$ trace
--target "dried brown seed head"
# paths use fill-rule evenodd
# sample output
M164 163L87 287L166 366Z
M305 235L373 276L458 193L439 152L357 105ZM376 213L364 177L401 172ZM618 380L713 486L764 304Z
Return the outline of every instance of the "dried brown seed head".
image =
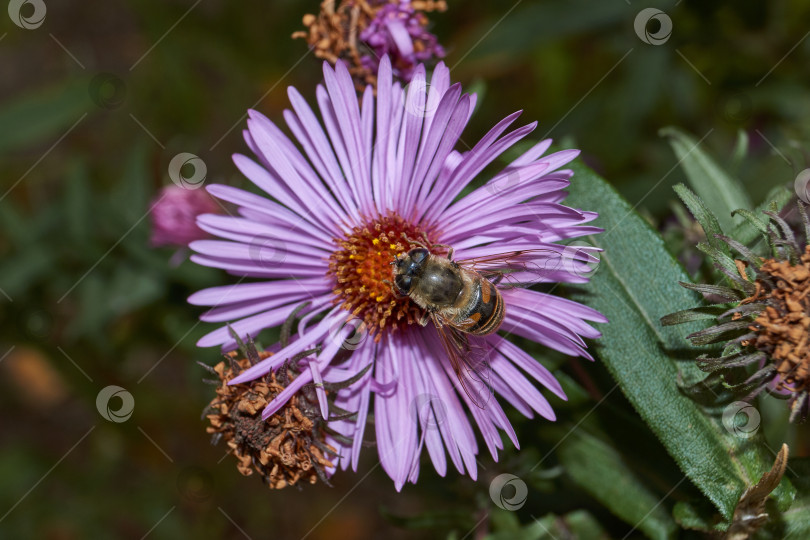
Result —
M342 0L338 3L334 0L323 0L319 15L306 14L302 21L306 29L292 34L293 39L304 38L317 57L334 64L339 60L345 61L357 87L361 92L367 84L376 87L376 63L383 50L379 43L373 44L365 43L361 36L371 26L370 33L375 34L375 26L385 20L393 6L401 6L400 0ZM409 32L413 51L400 57L394 53L392 63L407 80L415 60L433 55L443 56L443 50L437 43L435 37L426 30L429 22L424 13L447 10L446 1L413 1L400 15L410 13L411 17L407 22L411 22L415 27L411 27Z
M228 382L251 365L248 358L238 359L235 352L229 354L228 362L222 361L213 368L220 381L216 397L209 406L210 413L207 417L210 423L207 432L213 434L215 442L222 439L238 460L237 470L247 476L257 472L271 489L278 489L301 482L312 484L327 477L327 471L332 469L336 451L325 442L325 432L317 409L310 401L310 397L299 391L280 409L266 420L262 420L262 409L296 377L286 365L277 372L245 384L228 385ZM259 352L259 359L268 358L269 353Z
M807 246L796 265L784 260L771 259L765 260L760 268L761 279L756 282L757 288L756 293L741 303L749 303L754 301L765 304L765 308L759 313L750 328L757 336L748 343L766 354L774 366L776 373L773 383L776 390L792 394L793 408L806 408L807 395L810 390L810 246Z

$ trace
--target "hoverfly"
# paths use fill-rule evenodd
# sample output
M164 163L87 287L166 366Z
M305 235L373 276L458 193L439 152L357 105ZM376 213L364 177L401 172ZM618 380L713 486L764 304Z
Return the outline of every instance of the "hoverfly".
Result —
M392 261L395 293L408 297L425 312L419 323L425 327L430 321L434 325L453 369L464 391L478 407L484 408L492 392L488 377L487 348L470 341L469 336L484 336L494 333L500 328L505 316L504 300L497 286L504 277L512 277L508 287L527 286L542 280L543 273L556 268L529 268L541 252L561 256L555 250L533 249L514 251L470 259L453 260L453 247L439 244L429 245L408 239L413 244L419 246L399 255ZM446 249L446 255L437 255L436 248Z

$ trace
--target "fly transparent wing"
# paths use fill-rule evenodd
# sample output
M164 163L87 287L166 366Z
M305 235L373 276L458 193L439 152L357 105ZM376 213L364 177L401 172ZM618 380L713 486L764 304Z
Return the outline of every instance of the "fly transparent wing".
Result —
M469 398L478 408L485 409L493 393L491 382L491 369L488 359L489 347L484 343L471 342L467 334L455 328L435 314L430 314L431 318L439 336L443 347L461 387Z
M596 249L584 246L573 246L553 245L544 249L532 249L512 251L475 258L461 259L454 261L459 265L475 272L503 288L526 287L540 283L560 281L560 274L574 274L582 276L591 272L599 260L593 253Z

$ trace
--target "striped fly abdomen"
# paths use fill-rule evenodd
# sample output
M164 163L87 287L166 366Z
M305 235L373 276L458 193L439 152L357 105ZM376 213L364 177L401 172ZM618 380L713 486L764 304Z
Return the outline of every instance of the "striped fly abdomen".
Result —
M458 322L456 327L465 332L476 335L487 335L497 331L504 319L504 302L502 296L495 286L489 281L476 274L472 281L472 289L469 302L460 312L456 318Z

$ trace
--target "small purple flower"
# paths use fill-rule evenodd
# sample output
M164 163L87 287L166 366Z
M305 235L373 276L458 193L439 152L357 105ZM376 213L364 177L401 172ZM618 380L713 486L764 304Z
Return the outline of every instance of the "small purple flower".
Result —
M407 82L411 80L416 64L431 62L444 57L445 51L438 43L437 37L428 31L429 21L427 13L446 11L447 6L444 0L333 0L322 0L319 14L306 14L302 20L306 30L295 32L293 38L304 38L316 56L333 64L339 61L346 62L358 90L362 91L368 83L375 86L380 60L385 54L391 60L394 77Z
M215 213L219 211L219 205L205 190L180 187L176 185L169 185L164 187L151 203L150 208L150 219L152 226L150 242L153 247L166 246L185 247L193 241L206 238L210 236L196 225L196 219L200 214Z
M374 50L374 56L366 55L362 57L363 65L372 72L377 72L379 65L379 58L389 54L395 75L405 81L410 81L417 64L445 57L445 51L438 42L437 37L427 30L428 20L424 13L417 11L409 0L385 2L376 12L374 17L360 35L360 39Z
M554 421L552 406L536 387L538 383L563 400L566 396L552 373L504 335L513 334L568 354L591 359L583 339L601 336L587 321L607 322L599 312L575 302L525 288L502 288L505 316L500 333L475 338L474 345L489 357L488 385L495 393L481 409L461 389L434 325L420 326L413 302L393 295L392 259L413 246L402 238L427 238L432 243L453 246L456 260L529 249L528 263L545 269L544 282L587 282L594 247L570 248L556 242L602 231L589 224L598 214L562 206L572 172L560 168L579 154L572 149L543 156L552 142L540 141L481 186L460 197L461 192L511 146L531 134L536 122L507 132L520 113L509 115L463 155L454 149L473 111L476 96L462 93L460 84L450 85L449 69L440 62L427 85L425 66L417 65L407 90L393 81L389 57L381 58L376 95L369 85L359 103L350 73L341 62L334 69L324 63L325 86L319 85L316 93L322 122L295 88L288 89L292 107L283 116L298 145L268 118L252 110L244 137L258 161L235 154L235 165L270 198L225 185L208 186L209 193L238 207L238 216L204 215L197 219L201 229L222 239L193 241L194 262L260 281L206 289L188 298L193 305L214 306L200 318L223 326L200 339L198 346L237 347L233 335L256 336L262 329L279 326L293 315L301 318L288 345L271 347L273 355L246 370L230 382L235 385L256 379L303 355L301 374L264 409L267 418L305 385L314 386L333 434L327 443L337 450L339 467L356 469L369 413L372 408L380 463L399 489L418 478L420 457L425 447L438 474L446 475L449 461L460 473L477 477L476 457L479 451L474 424L494 459L502 447L501 430L518 446L516 435L501 405L504 401L529 418L536 414ZM324 383L354 381L326 399Z

